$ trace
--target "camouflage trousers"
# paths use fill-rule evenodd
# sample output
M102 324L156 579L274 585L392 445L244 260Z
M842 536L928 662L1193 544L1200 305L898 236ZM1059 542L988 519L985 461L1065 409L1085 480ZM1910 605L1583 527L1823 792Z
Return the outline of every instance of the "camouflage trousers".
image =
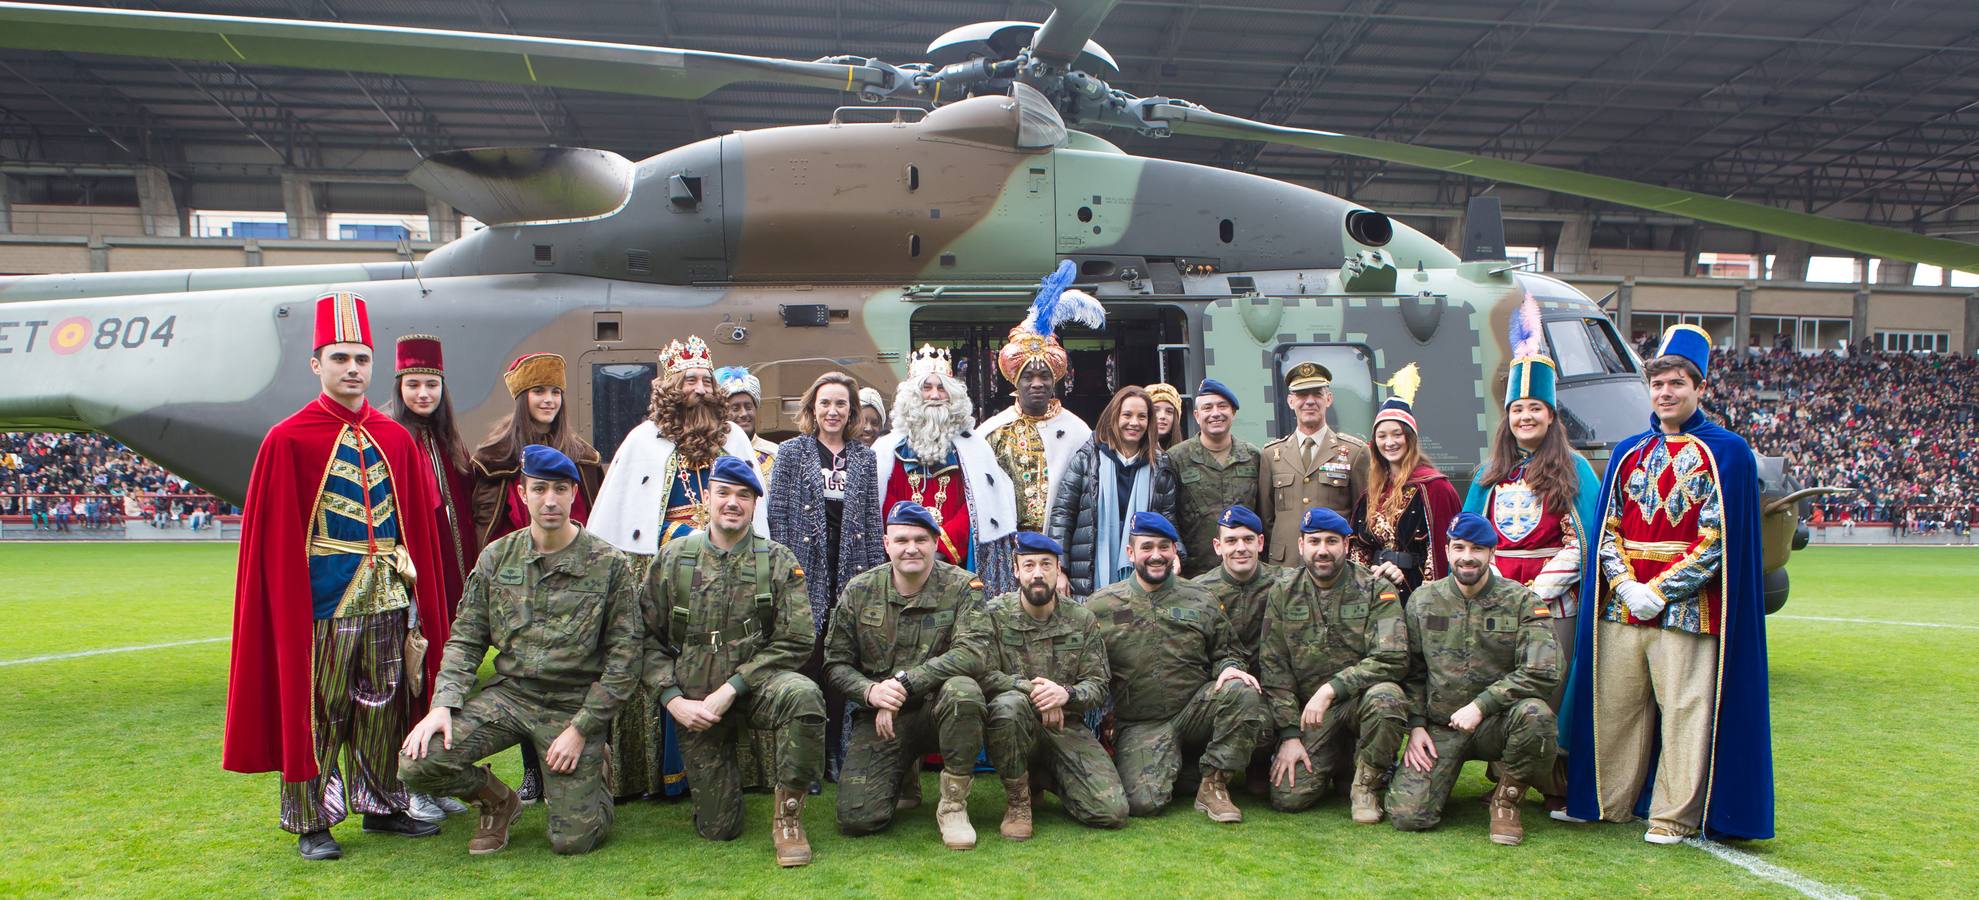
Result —
M891 825L904 769L917 765L920 757L931 752L942 754L944 771L953 775L971 775L978 752L983 748L985 704L981 688L973 677L957 676L947 679L933 695L919 706L896 714L893 740L881 740L875 727L876 710L860 707L854 713L852 731L838 789L837 824L842 833L855 836L875 833Z
M496 682L475 693L452 717L453 748L444 748L441 734L433 736L424 759L399 758L406 785L423 793L464 797L479 791L491 775L477 762L528 739L547 750L583 705L585 694L545 695L525 690L509 682ZM614 805L605 784L606 734L589 735L574 771L566 775L543 767L543 797L548 813L548 836L552 849L558 854L582 854L593 850L607 837L614 820Z
M399 776L397 747L406 734L409 698L401 688L403 651L408 618L404 610L315 620L312 645L313 737L318 776L303 782L280 783L280 825L296 835L325 830L343 821L352 807L360 813L385 815L406 809L408 797Z
M1056 789L1070 818L1087 827L1118 828L1126 824L1128 807L1117 769L1094 734L1073 715L1056 731L1045 729L1041 716L1032 705L1030 696L1020 691L1004 691L989 702L985 731L989 760L1002 778L1024 778L1035 763Z
M1132 816L1158 815L1171 800L1182 764L1184 748L1204 747L1199 763L1202 772L1242 773L1268 725L1268 712L1260 694L1240 682L1231 682L1218 691L1213 682L1203 686L1181 711L1171 719L1116 723L1115 731L1115 762Z
M743 823L743 783L738 751L755 735L769 733L775 735L775 785L802 792L823 776L824 699L818 686L800 674L786 671L774 675L763 687L739 698L720 723L702 733L679 728L681 748L687 771L696 832L710 840L732 840L741 834Z
M1295 812L1309 809L1330 793L1339 779L1351 779L1355 762L1363 762L1384 770L1392 766L1407 736L1408 702L1402 689L1394 682L1382 682L1371 686L1358 697L1332 703L1318 729L1302 731L1301 736L1313 767L1310 773L1296 766L1291 785L1270 785L1271 806L1278 811Z
M1427 774L1402 764L1390 785L1384 805L1395 827L1406 832L1435 828L1466 760L1498 762L1504 775L1526 786L1541 783L1550 777L1557 748L1555 716L1544 700L1528 698L1517 702L1503 713L1487 716L1471 734L1435 724L1426 727L1438 755Z

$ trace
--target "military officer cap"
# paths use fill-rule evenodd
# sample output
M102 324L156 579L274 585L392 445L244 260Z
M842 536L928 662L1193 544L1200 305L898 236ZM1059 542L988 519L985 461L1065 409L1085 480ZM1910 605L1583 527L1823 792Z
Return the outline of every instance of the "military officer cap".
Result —
M1135 512L1132 519L1130 535L1163 537L1175 543L1180 541L1177 531L1167 518L1158 513L1150 512Z
M1234 392L1220 381L1210 378L1206 378L1201 381L1197 392L1198 396L1205 395L1214 395L1219 396L1229 402L1233 410L1239 409L1240 405Z
M909 525L923 528L933 534L940 535L940 530L934 517L925 506L910 500L896 502L889 512L886 521L886 525Z
M1304 515L1301 526L1302 532L1308 534L1323 532L1332 532L1343 536L1351 536L1353 529L1346 519L1330 508L1319 507L1309 509Z
M1293 392L1309 391L1329 387L1331 382L1331 372L1325 367L1315 362L1303 362L1294 366L1287 374L1288 389Z
M1046 554L1054 556L1063 556L1063 549L1059 542L1040 532L1020 531L1016 533L1017 555Z
M525 477L547 480L580 481L579 471L570 458L560 451L544 445L531 444L523 447L521 470Z
M1231 528L1246 528L1261 535L1264 531L1262 520L1255 512L1239 503L1228 508L1219 519L1219 526Z
M1455 517L1448 529L1448 539L1462 540L1478 546L1495 548L1499 542L1496 530L1486 519L1476 513L1464 512Z
M731 455L722 455L715 458L709 478L711 482L717 481L747 487L759 497L763 494L763 488L753 464Z

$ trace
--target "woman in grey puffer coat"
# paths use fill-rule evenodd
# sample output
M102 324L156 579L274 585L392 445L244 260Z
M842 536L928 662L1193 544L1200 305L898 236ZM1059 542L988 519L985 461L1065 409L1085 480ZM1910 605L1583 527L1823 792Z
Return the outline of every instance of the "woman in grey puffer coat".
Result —
M1121 578L1119 566L1125 558L1125 526L1135 512L1150 511L1163 515L1173 523L1177 506L1177 478L1174 468L1152 439L1151 402L1142 388L1131 386L1118 390L1095 424L1094 437L1074 454L1060 478L1047 522L1047 533L1064 547L1070 594L1080 599Z

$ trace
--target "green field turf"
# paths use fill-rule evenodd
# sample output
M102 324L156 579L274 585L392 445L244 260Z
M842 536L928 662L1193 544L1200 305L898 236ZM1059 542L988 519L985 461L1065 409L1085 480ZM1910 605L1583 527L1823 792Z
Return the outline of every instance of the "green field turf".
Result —
M1443 828L1418 836L1349 824L1342 800L1301 815L1274 814L1259 799L1243 798L1245 824L1213 826L1181 800L1168 815L1109 833L1078 828L1045 800L1034 841L1014 845L995 836L1003 799L992 778L979 779L971 807L981 846L968 854L941 849L928 804L880 836L851 840L833 831L830 788L805 814L818 862L805 870L777 871L769 854L767 796L749 797L750 827L738 841L714 844L693 836L685 803L622 805L611 842L587 858L559 858L548 851L541 805L524 813L509 849L490 858L464 854L473 819L453 818L439 837L414 841L361 834L351 821L337 830L347 854L341 862L304 863L276 824L276 776L223 773L218 762L228 659L225 641L23 664L37 656L226 636L230 630L233 545L0 544L0 748L0 895L453 895L689 893L731 896L926 896L1151 895L1674 896L1791 895L1790 890L1690 846L1655 848L1640 841L1641 826L1566 826L1548 821L1528 803L1526 845L1496 848L1486 840L1480 765L1473 763ZM1864 896L1969 895L1979 891L1979 813L1966 804L1979 723L1970 710L1979 638L1979 551L1934 548L1870 549L1818 548L1794 558L1795 598L1769 623L1780 837L1738 849L1835 890ZM1945 628L1818 621L1801 616L1965 625ZM512 751L496 762L505 778L519 767Z

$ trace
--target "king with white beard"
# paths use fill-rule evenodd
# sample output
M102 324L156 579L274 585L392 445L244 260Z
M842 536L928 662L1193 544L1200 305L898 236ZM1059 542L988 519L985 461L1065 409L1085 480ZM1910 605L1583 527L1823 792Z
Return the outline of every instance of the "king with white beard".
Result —
M999 465L988 443L974 431L973 408L963 384L953 376L948 351L924 345L910 360L909 376L897 389L892 431L880 437L872 449L879 461L878 486L885 510L902 500L914 500L934 514L940 527L937 549L941 560L973 571L986 583L991 595L1015 589L1010 558L1018 519L1011 480Z

